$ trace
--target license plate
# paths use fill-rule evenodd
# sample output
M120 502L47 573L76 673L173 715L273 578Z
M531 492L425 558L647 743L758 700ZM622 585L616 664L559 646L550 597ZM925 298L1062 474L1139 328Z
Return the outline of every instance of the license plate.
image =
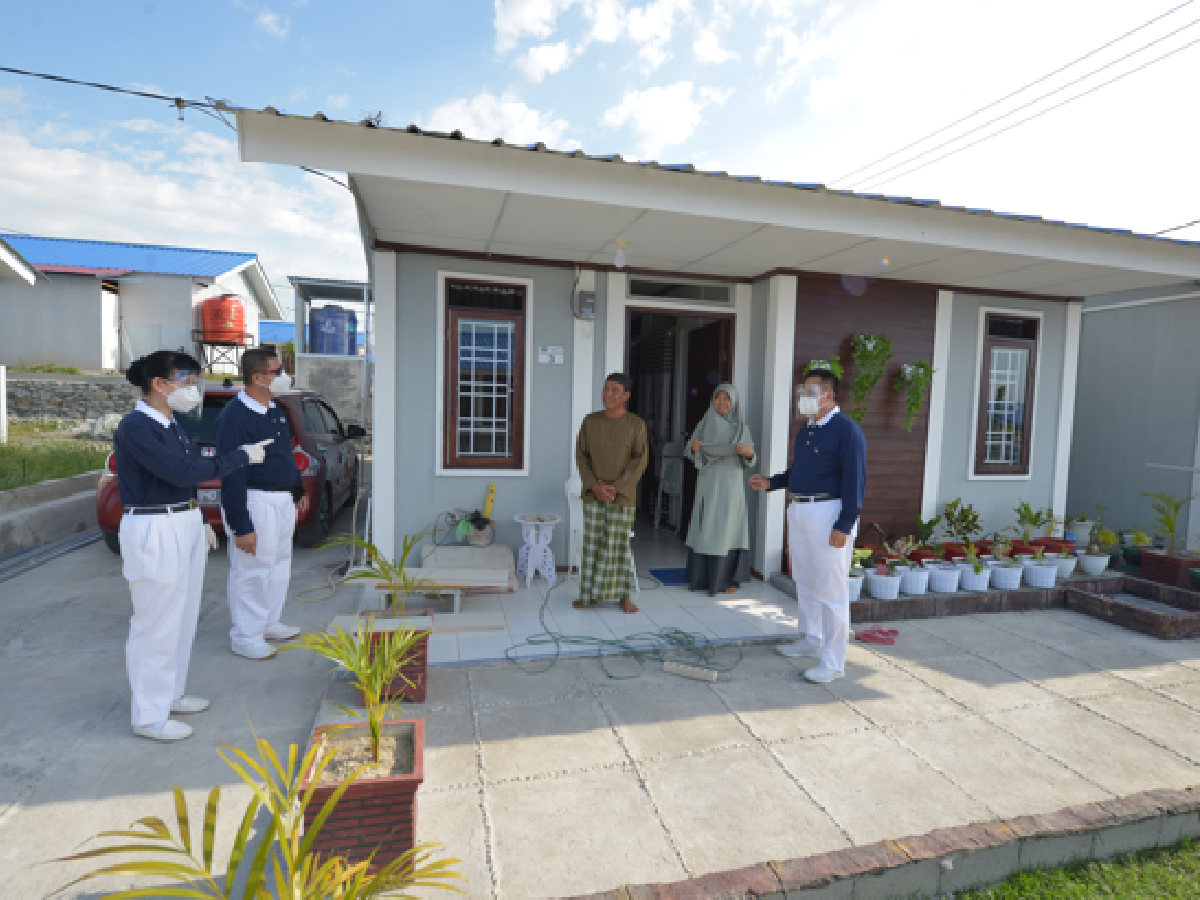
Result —
M214 507L220 505L221 499L221 493L219 489L200 489L198 492L198 503L202 506Z

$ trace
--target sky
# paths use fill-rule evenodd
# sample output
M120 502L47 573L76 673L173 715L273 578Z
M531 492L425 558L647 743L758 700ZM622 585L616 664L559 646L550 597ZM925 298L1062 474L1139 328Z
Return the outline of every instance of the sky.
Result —
M0 65L191 99L220 98L233 105L352 120L380 113L388 126L407 125L624 157L903 196L1153 233L1200 218L1200 196L1194 160L1200 129L1190 91L1199 74L1200 0L1136 3L1087 0L509 0L434 3L303 0L96 3L42 0L7 7ZM290 167L239 163L234 131L193 109L183 114L157 101L0 73L0 231L258 252L285 309L293 303L287 275L362 279L366 271L350 194L335 183ZM1170 235L1200 240L1200 225Z

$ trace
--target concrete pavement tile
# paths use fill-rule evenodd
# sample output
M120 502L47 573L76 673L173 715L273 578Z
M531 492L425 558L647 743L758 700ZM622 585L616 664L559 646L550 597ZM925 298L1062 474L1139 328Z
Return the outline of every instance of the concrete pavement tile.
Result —
M585 677L594 688L606 695L611 692L646 690L677 687L681 685L695 685L699 683L663 671L661 663L654 659L644 658L644 665L639 665L638 660L630 655L611 655L605 657L604 668L594 656L579 659L578 664ZM723 652L717 659L722 660L728 659Z
M1120 640L1137 633L1111 622L1103 620L1087 614L1070 610L1070 616L1063 619L1066 623L1073 627L1093 634L1102 639Z
M1105 670L1119 677L1149 686L1168 685L1200 680L1200 669L1195 669L1167 660L1142 648L1129 645L1121 640L1092 643L1065 648L1064 652L1097 668Z
M998 653L1015 652L1027 649L1030 645L1028 639L998 627L987 620L997 616L979 616L947 617L933 619L917 620L907 624L914 628L945 640L970 653L988 656Z
M450 634L435 634L430 635L428 643L428 660L430 665L448 662L459 662L458 641L458 635Z
M1168 748L1200 765L1200 713L1150 692L1131 686L1111 695L1083 698L1077 702L1087 708L1130 729ZM1196 774L1196 780L1200 783L1200 768Z
M100 655L86 658L87 677L81 677L80 669L86 662L75 656L68 665L59 657L32 658L23 654L19 660L6 660L2 670L5 689L0 696L0 750L4 753L57 753L63 742L69 742L82 724L95 719L122 697L128 698L129 690L123 653ZM35 697L53 698L53 703L30 701ZM121 707L128 717L128 699Z
M1109 798L1109 794L985 720L970 718L961 720L895 727L894 734L971 796L988 806L997 818L1048 812L1065 807Z
M645 763L643 771L651 793L689 868L699 875L747 866L765 860L801 857L850 846L838 827L801 791L771 755L757 746L710 755Z
M487 778L496 780L519 779L539 775L619 764L627 759L612 730L605 713L593 697L586 696L529 705L483 708L478 713L481 738L483 742L483 765Z
M1099 671L1082 660L1056 649L1035 647L1017 653L998 655L991 659L996 665L1030 681L1035 682L1049 691L1060 696L1072 697L1108 693L1119 689L1125 682L1105 672Z
M449 881L471 897L492 897L491 877L488 870L485 835L481 805L481 794L478 788L465 789L437 791L421 790L418 795L417 841L441 844L437 857L459 859L459 863L453 867L466 881ZM425 889L409 889L408 893L423 900L439 900L451 895L445 892Z
M500 660L505 658L505 652L514 645L514 640L505 632L480 632L458 634L459 661L469 661L473 660L486 661Z
M676 606L648 610L644 613L654 624L658 628L672 627L687 630L699 630L701 626L700 621L688 611Z
M900 670L870 672L858 678L848 669L846 678L831 683L826 687L835 697L850 704L856 710L878 725L894 725L965 716L969 712Z
M1037 685L1015 676L987 660L974 657L948 657L904 663L905 670L920 680L943 692L953 699L976 711L989 711L1014 708L1034 703L1049 702L1057 698Z
M1200 778L1200 769L1157 747L1148 740L1067 701L1054 704L991 714L985 718L1066 764L1081 775L1117 796L1158 788L1182 788L1195 784Z
M680 755L729 745L743 745L753 742L753 737L735 718L709 687L698 682L681 684L660 690L624 691L605 694L603 698L633 756L639 759L662 755Z
M1179 641L1158 639L1151 636L1125 631L1124 642L1129 646L1139 648L1159 657L1173 661L1192 668L1200 668L1200 640L1185 640Z
M857 845L906 834L920 834L937 827L947 827L991 818L989 810L877 729L852 734L831 736L773 746L772 750L824 810L847 831Z
M791 679L761 679L717 685L713 688L750 728L755 736L766 741L800 739L819 735L847 732L870 727L864 718L820 686L812 684L797 676Z
M413 711L429 710L434 711L445 707L462 708L469 708L471 701L467 672L461 668L432 668L427 675L427 697L425 705L413 705Z
M1167 686L1156 689L1159 693L1169 697L1177 702L1190 707L1193 711L1200 712L1200 683L1191 682L1183 684Z
M1099 639L1098 635L1076 624L1080 614L1053 615L1053 611L1034 611L1036 612L1006 614L1003 620L996 623L998 627L1027 638L1035 643L1051 647L1065 647L1092 642Z
M647 796L633 771L607 771L569 775L560 778L490 785L485 789L495 835L496 863L502 896L516 898L569 896L613 889L623 884L679 881L687 875L677 858Z
M559 660L552 668L541 674L528 674L509 663L473 670L471 678L475 693L475 701L478 706L523 704L550 700L570 694L590 694L589 684L582 673L577 662L573 660Z
M719 620L706 620L700 623L705 631L714 637L727 639L738 638L758 638L763 636L759 623L739 618L731 621Z
M781 678L791 680L799 677L798 661L787 658L778 653L770 646L745 646L738 648L730 646L717 649L714 656L715 661L724 665L735 665L730 676L734 682L765 678ZM739 649L741 653L740 661L738 655Z
M871 650L886 658L907 659L913 660L949 656L962 655L962 649L954 644L926 631L910 626L907 622L878 624L880 628L894 628L900 632L894 645L870 644ZM862 625L851 625L852 629L866 627Z
M456 712L426 713L421 716L425 722L425 785L429 787L441 787L474 783L478 777L478 766L476 754L473 717L469 711Z

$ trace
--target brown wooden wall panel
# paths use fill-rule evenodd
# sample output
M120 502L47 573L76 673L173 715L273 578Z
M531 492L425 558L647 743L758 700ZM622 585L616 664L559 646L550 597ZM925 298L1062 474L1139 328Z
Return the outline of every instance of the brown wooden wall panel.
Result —
M868 483L860 525L859 542L877 543L878 533L871 523L879 523L890 535L914 533L920 512L928 422L925 407L916 418L911 432L904 429L905 398L893 385L901 364L922 360L932 363L937 295L936 288L878 280L868 284L862 297L847 293L839 277L800 274L798 282L794 380L811 359L838 355L846 371L838 400L844 412L850 413L849 388L853 376L851 340L858 333L883 333L893 342L893 358L869 400L862 425L868 446ZM790 433L792 446L801 424L793 414Z

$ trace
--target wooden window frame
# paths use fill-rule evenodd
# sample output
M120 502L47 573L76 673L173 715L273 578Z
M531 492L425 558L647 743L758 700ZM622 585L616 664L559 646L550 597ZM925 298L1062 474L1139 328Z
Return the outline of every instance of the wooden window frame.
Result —
M448 470L520 470L524 469L525 373L525 313L527 293L523 294L523 311L496 310L450 306L448 285L443 300L446 316L446 329L444 339L445 376L444 380L443 467ZM458 326L461 319L479 319L514 323L514 343L513 376L509 400L512 413L511 452L507 457L493 456L460 456L458 449L459 368L458 363Z
M977 409L973 474L977 476L1029 476L1034 414L1035 387L1037 375L1038 351L1042 328L1042 319L1014 313L988 312L984 314L979 391L977 398ZM1020 463L1016 465L986 463L988 408L991 384L991 356L994 349L1023 349L1029 351L1025 387L1023 433ZM988 336L992 319L1020 319L1034 323L1036 336L1032 339Z

